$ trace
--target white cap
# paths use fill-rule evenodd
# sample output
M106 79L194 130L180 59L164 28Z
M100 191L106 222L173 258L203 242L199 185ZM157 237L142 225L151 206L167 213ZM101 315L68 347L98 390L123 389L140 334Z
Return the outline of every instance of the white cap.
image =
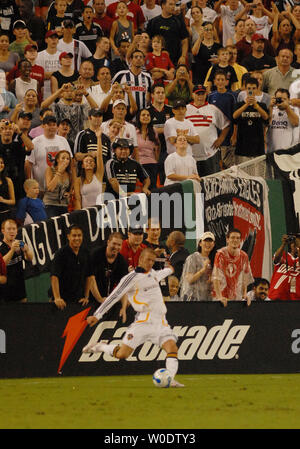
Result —
M119 99L115 101L114 100L113 107L114 107L120 104L122 104L126 106L126 102L124 100L120 99Z
M200 237L199 242L201 239L201 241L210 238L208 239L213 239L211 240L215 241L215 237L213 233L211 232L204 232Z

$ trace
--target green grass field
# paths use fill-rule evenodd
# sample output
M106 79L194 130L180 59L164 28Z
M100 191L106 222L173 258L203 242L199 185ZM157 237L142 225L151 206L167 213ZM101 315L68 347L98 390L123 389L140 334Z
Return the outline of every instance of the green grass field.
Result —
M284 375L265 375L185 375L177 376L178 380L186 384L186 388L176 389L160 389L153 386L151 376L71 377L23 379L0 379L0 429L188 429L296 429L300 427L300 374Z

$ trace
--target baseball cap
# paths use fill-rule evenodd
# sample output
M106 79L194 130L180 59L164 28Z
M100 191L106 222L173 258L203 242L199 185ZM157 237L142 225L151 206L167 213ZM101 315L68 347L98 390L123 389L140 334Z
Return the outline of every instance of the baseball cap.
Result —
M30 44L26 45L24 49L24 53L33 49L37 51L38 49L39 48L35 45L33 44Z
M186 102L182 99L178 99L174 101L172 107L174 109L181 107L186 107Z
M127 148L131 149L132 145L131 139L121 138L117 138L114 142L112 146L112 149L121 148Z
M211 240L215 241L215 237L213 233L208 231L206 232L204 232L200 237L199 241L201 241L207 239L213 239Z
M46 32L45 37L45 38L52 37L50 36L56 35L58 38L58 34L56 30L50 30Z
M32 114L30 113L26 113L25 111L21 111L18 115L18 118L29 118L27 119L32 120Z
M141 226L137 225L135 226L130 226L128 230L128 232L129 232L133 234L142 235L144 232L143 228Z
M103 112L100 109L96 108L92 108L88 111L88 115L89 117L92 116L103 116Z
M59 60L60 62L62 58L71 58L71 59L73 58L73 54L70 52L62 52L59 56Z
M193 89L194 94L195 93L200 92L206 92L206 87L202 85L195 85Z
M264 41L265 39L263 35L261 34L256 33L252 35L251 40L252 41L262 40Z
M27 28L27 27L26 23L22 20L18 20L13 23L13 29L12 27L13 31L15 28L23 28L23 29Z
M57 120L55 116L53 115L47 115L43 118L42 123L43 124L45 124L53 122L57 123Z
M120 99L119 99L115 101L114 100L113 107L114 107L120 104L122 104L126 106L126 102L124 100Z

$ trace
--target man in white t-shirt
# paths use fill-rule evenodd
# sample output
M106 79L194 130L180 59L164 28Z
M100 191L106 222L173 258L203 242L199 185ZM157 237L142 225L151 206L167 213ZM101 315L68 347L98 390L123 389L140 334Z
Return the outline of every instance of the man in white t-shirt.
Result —
M230 122L219 108L207 102L207 94L205 86L201 85L196 85L193 89L193 101L187 105L186 119L190 120L193 124L201 142L192 146L193 156L196 161L199 175L204 176L218 172L220 169L220 152L219 150L229 131L230 127Z
M92 54L86 45L82 42L73 38L74 32L75 34L76 28L74 23L71 19L67 19L63 21L62 27L63 35L62 39L60 39L57 47L60 52L65 52L73 54L72 64L72 68L78 71L81 63L83 59L87 59L93 56Z
M52 166L56 155L59 151L64 150L68 151L73 158L71 149L67 140L63 137L56 134L57 130L57 124L56 117L52 115L46 115L42 122L44 130L44 134L33 139L34 150L26 158L25 164L27 177L32 177L38 181L41 195L45 190L45 171L48 166Z
M187 153L192 155L192 144L198 144L200 141L199 137L194 127L193 123L185 118L186 112L186 104L184 100L178 99L173 102L172 111L175 116L169 119L165 122L164 130L164 134L166 142L167 148L167 153L170 154L176 151L175 143L177 135L179 130L185 130L188 145L187 148Z
M107 96L111 91L111 73L109 68L104 66L99 68L97 75L98 84L92 85L88 90L88 91L91 95L98 105L99 108L101 108L102 103Z
M44 78L43 101L51 95L51 90L50 79L52 75L55 71L59 70L60 66L59 56L61 52L57 48L58 43L59 39L57 32L53 30L49 30L45 36L45 40L47 47L45 50L38 52L38 55L35 64L44 67Z
M288 90L282 88L278 88L275 93L274 97L271 98L270 109L270 121L267 135L268 139L267 148L267 152L270 153L280 149L285 149L290 147L299 143L299 115L298 108L290 105L289 102L290 95Z
M160 15L162 11L161 6L157 5L155 1L156 0L145 0L143 5L141 7L142 10L145 18L146 19L144 27L146 28L148 21L155 17Z
M167 157L164 164L165 168L166 179L164 184L165 186L180 182L189 179L200 181L200 178L197 171L196 161L191 155L187 154L187 147L188 145L186 135L186 131L180 130L176 138L175 143L176 151Z
M236 15L240 13L243 9L243 7L239 0L224 0L220 0L215 3L214 8L215 11L220 14L222 21L223 28L222 43L223 46L226 46L228 39L234 39L235 27L235 23L236 25L235 19Z
M114 101L112 109L113 117L114 118L102 123L101 128L102 132L108 136L110 135L110 123L113 121L119 128L119 133L114 137L121 138L130 139L131 143L133 144L134 148L132 156L136 159L137 157L137 146L138 148L136 129L134 125L124 120L127 113L127 106L125 101L121 99Z

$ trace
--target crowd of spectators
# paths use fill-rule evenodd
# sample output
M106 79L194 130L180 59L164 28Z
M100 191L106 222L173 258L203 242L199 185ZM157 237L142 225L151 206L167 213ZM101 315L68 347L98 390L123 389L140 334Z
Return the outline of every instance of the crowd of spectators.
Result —
M107 0L2 0L0 7L0 224L13 217L19 226L101 203L106 192L116 198L141 191L149 195L155 189L188 179L200 181L202 177L281 148L287 148L299 142L300 6L293 1L199 0L177 2L173 0L116 1ZM193 265L211 280L218 274L208 275L211 247L201 242L197 253L172 278L172 294L166 289L165 296L188 300L212 296L205 288L197 289L198 275L189 270ZM128 239L121 244L129 269L135 268L138 258L130 256L130 248L154 245L154 236L144 240L137 232L129 232ZM96 275L88 265L89 280L88 286L98 300L107 294L100 291ZM172 233L166 243L172 259L172 252L178 257L180 251L171 245L181 245L179 236ZM226 306L220 286L214 283L214 290ZM240 290L239 296L245 297L245 290Z

